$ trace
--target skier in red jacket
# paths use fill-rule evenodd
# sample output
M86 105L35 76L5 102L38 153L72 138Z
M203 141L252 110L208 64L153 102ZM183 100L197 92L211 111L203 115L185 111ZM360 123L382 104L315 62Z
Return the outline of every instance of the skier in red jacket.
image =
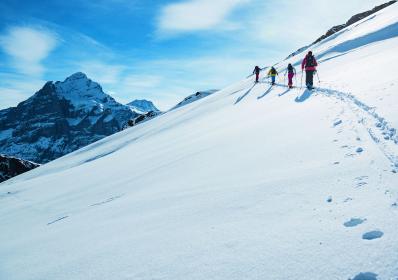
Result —
M310 50L302 62L302 66L301 64L302 70L306 70L306 84L307 88L311 90L313 87L313 78L315 71L316 73L316 68L318 65L318 64L315 58Z

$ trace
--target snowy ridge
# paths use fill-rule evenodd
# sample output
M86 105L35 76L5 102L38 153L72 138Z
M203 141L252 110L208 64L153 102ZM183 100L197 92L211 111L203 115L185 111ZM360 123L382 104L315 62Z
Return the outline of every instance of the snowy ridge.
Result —
M219 90L208 90L206 91L199 91L194 94L187 96L184 100L180 102L174 107L171 110L181 107L196 101L208 96L218 91Z
M140 114L145 114L150 112L159 113L160 113L160 110L154 105L152 101L144 100L146 99L140 100L137 99L125 105L129 106L133 111L134 111Z
M138 126L122 131L1 184L0 201L0 221L4 226L0 233L0 252L2 259L0 266L1 276L6 279L171 279L175 280L198 279L304 279L326 279L385 280L396 279L398 272L397 240L398 180L396 172L398 105L396 101L398 89L398 56L396 49L398 38L394 27L398 20L398 5L394 4L314 46L313 53L320 58L319 77L315 92L299 88L287 90L282 76L275 87L265 81L255 84L252 76L197 101L174 109ZM300 64L297 56L277 65L281 71L290 63ZM296 81L300 85L301 72Z

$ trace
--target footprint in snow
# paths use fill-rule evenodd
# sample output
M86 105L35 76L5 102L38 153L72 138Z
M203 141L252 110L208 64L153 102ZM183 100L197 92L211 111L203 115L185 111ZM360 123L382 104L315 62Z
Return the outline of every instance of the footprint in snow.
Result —
M355 218L351 218L350 220L344 223L344 226L347 227L354 227L361 224L365 221L367 220L365 219Z
M339 119L337 120L333 123L334 128L335 127L339 125L342 124L342 120Z
M354 179L358 182L357 183L356 186L359 187L361 187L368 184L365 180L369 178L368 176L360 176Z
M356 149L357 154L358 153L359 154L363 152L364 151L363 148L359 147Z
M4 193L0 193L0 199L3 198L10 197L8 196L14 195L18 193L18 191L8 191Z
M348 280L377 280L377 274L376 274L372 272L363 272L365 273L360 273L357 275L352 279L351 278Z
M362 239L367 240L371 240L381 238L384 234L383 232L378 230L373 230L375 231L370 231L365 233L362 235Z

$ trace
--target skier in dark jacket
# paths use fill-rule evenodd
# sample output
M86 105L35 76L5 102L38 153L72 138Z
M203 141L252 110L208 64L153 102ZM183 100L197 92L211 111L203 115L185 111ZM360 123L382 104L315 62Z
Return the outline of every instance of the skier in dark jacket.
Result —
M254 71L253 69L253 74L257 75L256 76L256 81L254 82L258 83L259 81L259 75L261 70L259 66L255 66Z
M316 68L318 65L317 61L316 60L311 51L310 50L302 62L302 66L301 64L302 70L306 70L306 84L307 88L311 90L313 87L313 78L315 71L316 73Z

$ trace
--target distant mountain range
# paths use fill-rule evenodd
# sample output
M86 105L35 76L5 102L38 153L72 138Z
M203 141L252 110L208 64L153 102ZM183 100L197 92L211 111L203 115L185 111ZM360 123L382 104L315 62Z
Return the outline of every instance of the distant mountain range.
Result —
M62 82L48 82L30 98L22 102L18 106L0 111L0 153L21 158L39 163L46 163L121 130L129 120L134 119L145 113L149 103L157 110L155 106L149 101L131 102L136 104L136 111L132 110L130 106L120 104L102 90L99 84L90 80L84 73L75 73Z
M130 107L130 109L137 113L142 114L148 113L151 112L160 113L160 110L154 105L152 101L144 100L146 99L141 100L137 99L127 104L126 105Z

